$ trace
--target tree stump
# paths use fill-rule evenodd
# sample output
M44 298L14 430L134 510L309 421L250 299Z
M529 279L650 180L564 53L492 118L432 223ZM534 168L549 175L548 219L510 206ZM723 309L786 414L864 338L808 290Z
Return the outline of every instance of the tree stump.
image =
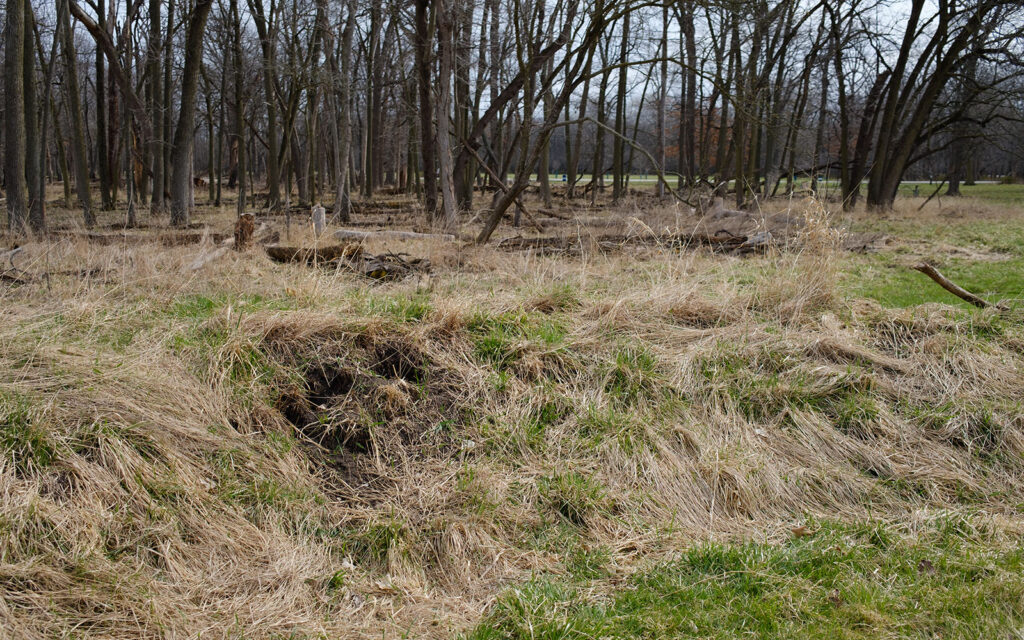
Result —
M318 204L312 208L311 216L312 214L312 221L315 235L319 238L324 232L326 228L326 212L324 207Z
M236 251L242 251L246 249L251 245L255 228L254 219L254 215L250 213L245 213L240 215L236 223L234 231L234 247Z

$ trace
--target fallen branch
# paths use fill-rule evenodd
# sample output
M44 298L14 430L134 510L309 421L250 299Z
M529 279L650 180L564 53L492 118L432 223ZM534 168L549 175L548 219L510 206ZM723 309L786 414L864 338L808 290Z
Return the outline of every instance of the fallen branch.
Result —
M599 248L610 249L627 246L646 245L659 245L671 247L707 246L717 251L733 251L742 249L755 250L753 245L748 243L748 236L715 236L685 233L659 234L605 234L580 238L575 236L511 237L499 242L496 247L503 250L567 250L575 248L582 248L582 244L591 243Z
M945 184L946 182L946 178L944 178L930 196L919 206L918 211L923 210L926 205L934 198L937 196Z
M911 268L926 275L949 292L977 307L982 308L986 308L993 306L999 309L1005 309L1005 306L998 304L994 305L976 295L969 292L951 281L943 275L934 267L926 263L920 263Z
M437 240L447 242L452 242L457 240L456 236L451 234L417 233L419 232L393 230L371 231L366 231L343 229L334 232L334 236L339 239L352 240L389 239L410 240L416 240L420 239L429 240Z
M467 147L478 163L491 177L497 185L503 192L507 193L509 189L504 182L490 166L482 160L476 150L471 147ZM535 229L542 234L545 230L542 224L534 218L526 207L522 203L521 198L518 197L513 200L516 205Z
M327 262L344 258L348 259L360 256L363 251L358 243L347 243L314 248L310 247L299 247L275 245L266 246L265 251L272 260L283 263L291 263L296 262L310 264L321 262Z

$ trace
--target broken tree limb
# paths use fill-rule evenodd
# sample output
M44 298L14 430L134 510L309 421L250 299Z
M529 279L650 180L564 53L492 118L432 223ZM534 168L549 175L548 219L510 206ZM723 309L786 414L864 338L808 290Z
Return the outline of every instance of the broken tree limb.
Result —
M739 250L749 239L745 236L715 236L687 233L672 233L668 234L608 234L582 237L574 236L519 237L506 238L497 243L496 248L503 250L565 251L575 249L582 249L584 245L590 245L602 249L613 249L628 246L649 245L654 246L679 247L707 246L713 250L725 252Z
M376 231L366 231L343 229L334 232L334 237L345 240L358 240L360 241L374 239L425 240L437 240L447 242L452 242L457 240L456 236L452 234L421 233L409 231L388 230Z
M491 177L502 191L508 193L508 188L497 174L488 164L484 162L475 149L468 147L468 149L478 163ZM534 228L539 232L543 233L545 230L542 224L534 218L526 207L522 203L521 198L517 197L514 202L519 208Z
M0 261L9 260L11 268L17 268L14 263L14 259L23 249L23 247L17 247L10 250L3 252L0 256Z
M934 198L938 195L940 191L946 183L947 178L944 178L930 196L919 206L918 211L923 210L926 205Z
M982 308L986 308L993 306L999 309L1005 309L1005 306L998 304L993 304L966 290L951 281L942 274L934 267L926 263L920 263L911 268L926 275L949 292L977 307Z

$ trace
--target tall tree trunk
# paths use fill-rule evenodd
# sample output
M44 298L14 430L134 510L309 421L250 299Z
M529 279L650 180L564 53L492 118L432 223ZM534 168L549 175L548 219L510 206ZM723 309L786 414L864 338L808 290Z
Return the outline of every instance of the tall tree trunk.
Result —
M108 114L107 93L104 53L98 45L96 51L96 67L95 78L96 100L96 127L97 171L100 183L101 209L108 210L113 208L111 189L111 180L109 163L107 118ZM101 30L106 32L106 17L105 0L97 0L97 22Z
M205 89L205 99L207 126L207 176L208 200L212 205L216 198L216 187L214 179L215 137L215 128L213 104L211 95L212 89L207 81Z
M615 130L619 135L615 136L613 143L613 201L618 201L625 195L626 181L624 159L624 147L627 134L626 113L627 80L629 45L630 13L626 12L623 18L620 52L616 105Z
M123 146L123 163L126 185L126 212L125 227L132 228L137 227L136 210L136 198L135 189L136 183L134 173L135 163L132 155L134 138L128 108L123 108L121 112L121 129L124 135ZM126 17L127 23L123 32L126 36L122 44L124 51L124 60L123 65L127 81L131 86L132 76L133 52L131 22L131 16Z
M267 176L268 206L273 211L280 210L280 171L279 156L280 152L279 141L277 107L277 98L274 91L276 48L275 4L271 1L269 17L264 8L262 0L249 0L248 4L255 17L255 22L260 40L262 53L262 79L267 122Z
M419 90L420 144L424 177L424 201L428 221L432 221L437 207L436 156L435 138L433 129L433 118L431 72L431 40L429 24L430 0L416 0L415 15L415 47L416 69Z
M75 51L67 0L60 0L59 18L63 23L61 36L64 67L64 76L68 99L68 109L71 122L71 154L76 176L75 180L79 203L83 211L84 222L87 228L93 227L96 222L91 199L88 157L85 135L85 123L80 96L76 53Z
M667 69L668 47L668 8L666 4L662 12L662 31L659 49L662 59L659 66L659 89L657 102L656 123L658 169L663 173L666 163L666 149L667 145L666 124L666 108L668 73ZM658 199L664 198L666 192L664 180L659 176L656 191Z
M241 41L241 23L237 4L239 0L230 0L229 9L233 30L231 37L233 85L233 146L237 149L236 168L236 173L238 184L238 192L236 210L238 216L245 212L247 201L247 149L244 118L244 92Z
M41 165L42 151L40 147L40 115L38 111L37 78L35 60L35 31L33 27L35 20L30 0L24 0L23 70L25 135L26 154L25 159L25 167L28 208L28 218L30 226L34 232L39 233L45 229L44 200L40 195L42 191L44 178Z
M490 62L489 101L490 105L496 104L499 100L501 80L501 53L500 30L501 23L500 10L500 2L493 0L489 32ZM499 109L496 119L487 126L492 148L495 158L504 158L504 140L502 123L503 119L503 109ZM498 177L503 184L506 179L506 167L499 161L496 168ZM500 187L491 178L492 186L496 188ZM467 141L461 142L468 145Z
M222 194L224 142L226 126L226 110L225 106L227 91L228 53L224 51L221 58L219 102L218 113L218 126L215 170L217 183L214 203L216 207L220 207L222 203Z
M684 93L681 97L680 144L679 154L680 162L679 172L689 186L695 186L696 132L696 113L697 59L694 23L694 4L692 0L688 0L683 3L681 30L684 40L687 64L684 73L686 78Z
M58 164L63 186L63 205L66 209L71 207L72 195L71 177L70 172L71 170L64 141L66 140L63 133L56 105L56 100L51 100L49 112L54 130L55 143L58 159Z
M188 25L185 44L185 55L182 78L181 102L178 121L175 130L172 154L171 224L175 226L188 226L190 213L191 172L195 105L202 59L203 34L213 0L196 0Z
M335 159L337 164L335 213L339 214L342 222L348 222L350 218L349 175L349 161L351 142L350 110L351 94L351 55L352 43L355 26L356 9L354 0L348 0L347 5L347 14L345 26L342 33L341 48L339 52L340 60L340 72L338 98L339 105L338 109L339 147Z
M151 194L150 209L151 213L162 213L164 209L164 134L162 112L163 108L161 68L160 59L162 49L161 24L161 0L149 0L149 19L150 23L147 47L147 73L149 86L150 110L152 125L152 134L149 143L149 155L151 166Z
M171 127L173 86L172 81L173 55L174 12L175 2L167 2L167 26L163 52L164 56L163 65L163 80L161 94L163 101L161 117L161 148L163 153L162 168L163 183L162 188L164 193L163 198L166 204L170 187L171 173L171 157L172 147L170 140L172 133Z
M442 213L439 222L442 229L454 230L457 220L457 204L454 187L453 161L449 128L451 105L451 83L454 64L453 9L450 3L458 0L438 0L438 5L436 22L439 45L439 73L437 107L437 147L441 188Z
M607 89L610 73L608 62L607 50L602 47L601 56L602 71L599 86L596 119L598 125L595 132L596 138L592 163L591 192L591 206L596 205L597 192L604 189L605 155L605 144L606 134L603 125L607 124Z
M25 166L26 160L24 86L24 50L26 35L25 10L25 0L7 0L6 4L4 89L5 105L4 127L5 131L4 168L7 185L8 229L16 233L24 233L27 215L27 188Z
M550 209L552 201L552 196L550 182L550 165L551 153L550 140L542 148L537 168L541 198L544 206ZM552 107L553 98L549 89L543 92L542 106L545 119L549 118ZM550 75L552 71L552 64L549 60L547 71Z
M572 200L575 196L575 189L578 178L578 170L579 160L582 154L582 137L584 130L584 119L586 118L589 99L590 82L593 57L593 49L588 54L584 69L584 80L579 109L579 122L576 126L574 143L571 148L568 133L568 125L566 131L566 141L567 149L574 148L573 152L568 159L567 191L566 198ZM571 69L566 68L566 81L570 80ZM566 102L567 120L571 119L568 117L569 103Z
M365 119L366 127L363 143L363 169L362 176L363 180L362 191L364 197L368 198L372 197L376 177L375 166L375 159L379 152L376 146L377 129L376 125L378 121L376 112L379 108L380 93L377 84L376 61L379 56L380 39L379 35L380 27L380 3L370 3L370 21L368 37L366 64L366 86Z
M471 103L470 92L470 72L472 53L471 41L473 24L472 19L475 8L475 0L448 0L455 3L453 7L454 35L455 42L454 57L454 127L456 148L469 136L471 127L470 114ZM452 176L455 180L455 188L459 209L468 209L472 207L473 193L473 175L476 171L475 163L469 162L458 169L459 174Z

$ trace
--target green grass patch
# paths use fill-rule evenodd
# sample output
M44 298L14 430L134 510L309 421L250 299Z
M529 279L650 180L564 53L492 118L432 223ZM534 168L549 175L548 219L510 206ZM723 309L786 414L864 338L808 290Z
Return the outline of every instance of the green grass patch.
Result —
M564 325L558 318L541 313L530 313L518 311L492 315L481 313L476 314L467 321L466 328L473 341L475 355L479 360L490 364L500 371L507 369L516 363L522 356L527 345L535 345L548 349L557 349L564 341L567 331Z
M659 383L656 359L646 347L640 344L627 344L616 351L614 361L608 369L604 387L604 391L619 404L626 406L634 406L645 400L653 399L658 393Z
M365 312L371 315L388 317L400 323L413 323L422 321L434 309L430 303L428 294L416 293L416 294L392 296L377 296L369 297L365 302Z
M221 308L231 306L233 311L240 313L264 310L284 310L293 309L295 304L294 299L287 297L271 298L256 294L250 295L238 295L227 293L213 295L188 294L177 297L166 311L172 317L190 321L201 321L209 319Z
M965 309L975 309L970 304L951 294L922 274L901 263L895 255L878 254L848 261L841 283L842 288L849 296L874 299L885 307L898 308L914 306L926 303L941 303ZM967 290L991 302L997 302L1004 299L1024 299L1024 257L1000 261L971 261L951 258L939 267L943 274Z
M589 518L608 511L611 502L602 486L593 476L572 471L539 478L536 483L542 506L552 510L571 524L577 526L584 526Z
M954 517L939 520L915 538L906 538L879 523L846 524L822 522L813 536L780 543L700 544L685 552L678 560L638 572L624 585L604 585L600 580L579 582L542 576L506 591L484 621L466 637L472 640L509 639L630 638L825 638L929 637L956 638L1009 637L1024 624L1024 550L1016 545L1003 549L968 521ZM569 566L579 565L581 560L570 557ZM574 574L586 575L586 567Z
M10 392L0 391L0 454L12 462L15 470L20 475L26 475L49 467L57 457L57 445L50 439L48 431L36 418L32 410L32 402L27 398Z
M960 190L962 197L970 197L989 202L1008 205L1019 205L1024 204L1024 184L994 184L985 182L973 185L960 184ZM915 188L917 188L918 197L926 198L932 195L939 186L939 182L929 183L902 183L898 190L898 195L904 197L914 197ZM948 188L948 183L942 185L936 197L948 202L953 198L945 195Z

